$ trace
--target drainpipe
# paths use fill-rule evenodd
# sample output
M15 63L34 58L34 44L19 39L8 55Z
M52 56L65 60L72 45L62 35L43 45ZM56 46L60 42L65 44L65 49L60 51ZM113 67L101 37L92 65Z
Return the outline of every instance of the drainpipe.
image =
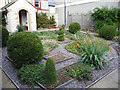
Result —
M66 26L66 0L64 0L64 26Z

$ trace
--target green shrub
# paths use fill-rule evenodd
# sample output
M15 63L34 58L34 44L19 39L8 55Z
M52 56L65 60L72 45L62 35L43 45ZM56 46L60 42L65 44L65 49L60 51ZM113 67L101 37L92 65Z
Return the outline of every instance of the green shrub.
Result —
M50 17L49 22L50 26L51 24L55 24L55 22L56 24L55 19L53 15L51 16Z
M58 41L64 41L64 32L65 34L64 26L63 26L59 28L59 34L58 32L59 37L58 35Z
M57 30L53 31L56 33L54 34L59 34L59 31Z
M2 39L1 38L2 41L0 41L1 42L2 42L2 46L2 47L6 46L8 38L9 38L9 34L8 30L4 27L0 25L0 33L1 31L0 36ZM0 46L1 48L1 44Z
M25 26L21 25L17 25L18 32L22 32L25 31Z
M117 8L110 8L110 9L106 7L101 7L103 8L96 8L93 10L93 14L92 12L91 15L93 18L93 20L95 24L95 30L100 30L101 28L102 27L106 25L115 25L117 28L119 24L118 25L119 17L118 12L119 12Z
M8 45L7 43L8 49L7 47L8 56L13 60L13 64L17 67L19 68L23 66L21 65L27 64L36 63L42 60L43 54L43 47L41 41L38 36L30 32L19 32L11 36L10 37L8 41Z
M82 52L81 55L83 64L84 63L86 63L90 65L90 66L94 66L98 69L103 69L104 66L107 61L106 55L107 55L109 50L109 46L107 42L105 40L99 39L99 38L94 40L89 38L89 37L84 40L79 41L78 43L80 47L77 48L79 49L80 48Z
M36 81L42 84L44 83L44 70L45 68L43 64L36 64L32 65L26 65L28 66L25 65L18 70L17 75L20 79L20 81L24 82L24 83L28 84L33 87L35 86L35 81Z
M120 30L119 32L118 30L116 35L119 36L120 36Z
M71 65L73 66L68 66L66 70L65 68L65 74L71 77L75 78L79 80L91 80L92 79L91 75L93 72L91 67L83 63L79 63L81 62Z
M46 13L41 12L40 15L38 12L36 15L37 28L44 28L48 27L49 21L48 17Z
M116 30L117 30L115 26L107 25L103 26L99 31L99 36L108 40L112 40L116 34Z
M53 59L52 58L48 58L46 63L45 70L45 82L48 84L53 84L57 82L57 73L55 67L55 63Z
M61 31L60 29L58 35L64 34L65 30L62 29Z
M65 26L63 25L58 29L60 30L64 30L65 28Z
M0 12L0 25L1 25L5 27L7 23L6 20L5 15L6 17L6 12Z
M72 23L71 23L69 27L69 32L72 32L70 33L74 34L81 29L80 24L76 22Z
M60 34L58 37L58 41L64 41L64 34Z

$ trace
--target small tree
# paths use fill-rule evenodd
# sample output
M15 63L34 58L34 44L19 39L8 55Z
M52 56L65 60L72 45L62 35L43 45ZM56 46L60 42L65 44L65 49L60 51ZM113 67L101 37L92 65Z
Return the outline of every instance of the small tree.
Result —
M55 24L55 22L56 24L55 19L53 15L51 17L50 15L49 24Z
M48 20L49 22L47 14L42 12L39 14L38 12L36 15L37 28L44 28L48 26Z
M48 58L46 63L45 70L45 82L48 84L53 84L57 82L57 73L55 67L55 63L53 59L52 58Z

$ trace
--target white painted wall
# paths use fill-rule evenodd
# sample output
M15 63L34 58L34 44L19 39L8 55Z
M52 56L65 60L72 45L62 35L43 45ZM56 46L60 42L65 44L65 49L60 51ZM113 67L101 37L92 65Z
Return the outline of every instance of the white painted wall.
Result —
M118 1L120 0L113 0L115 1L111 0L74 0L70 1L72 0L66 0L70 3L67 3L67 8L66 13L69 12L69 14L77 14L75 13L84 14L89 13L91 11L95 8L97 7L108 6L109 8L112 7L118 7ZM64 4L59 4L61 5L56 5L56 14L58 14L58 26L62 26L60 25L64 24Z
M0 0L0 10L4 5L5 7L5 0Z
M31 7L31 3L30 5L26 0L17 0L19 1L15 1L17 2L15 3L8 8L9 13L7 15L7 23L8 23L6 27L7 28L9 32L16 32L17 30L16 26L19 25L19 11L22 9L26 9L24 10L28 11L29 23L29 27L30 27L29 31L36 31L36 11L37 11L32 5Z

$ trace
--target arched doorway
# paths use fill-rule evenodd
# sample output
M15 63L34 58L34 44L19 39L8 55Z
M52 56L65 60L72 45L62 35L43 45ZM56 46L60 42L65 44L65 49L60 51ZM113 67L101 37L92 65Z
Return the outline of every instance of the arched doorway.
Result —
M26 26L25 27L28 32L29 28L29 24L28 17L28 12L25 10L20 10L19 13L19 19L20 25Z

